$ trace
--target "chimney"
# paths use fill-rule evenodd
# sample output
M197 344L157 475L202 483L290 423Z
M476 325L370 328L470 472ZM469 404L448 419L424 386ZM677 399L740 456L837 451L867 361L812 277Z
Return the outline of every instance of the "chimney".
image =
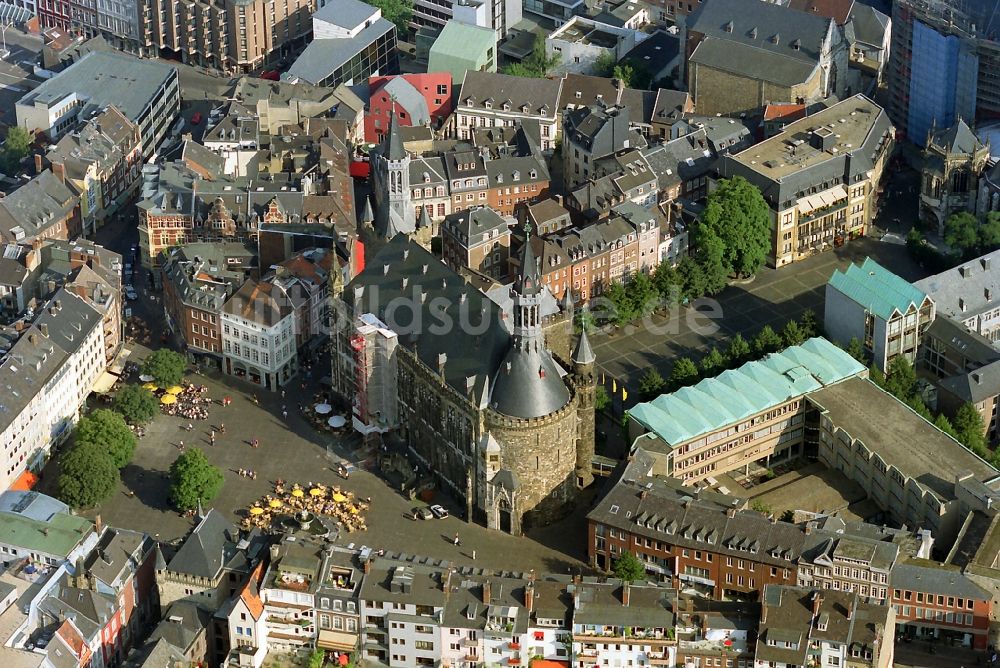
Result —
M32 345L37 345L38 341L38 337L35 333L31 333L28 337L29 343Z
M961 267L959 271L962 278L969 278L971 275L971 267L967 265Z
M735 518L736 514L736 508L734 507L730 507L726 509L726 513L727 517L731 518Z
M524 602L524 606L529 614L533 613L534 591L534 580L529 579L525 585Z
M765 624L767 622L767 618L768 606L766 600L762 601L761 614L761 618L760 620L761 624Z
M39 328L41 333L44 337L48 338L49 336L48 324L46 323L40 323Z
M276 544L270 546L270 558L272 563L276 561L280 554L280 546Z
M805 535L811 535L812 533L813 528L812 523L807 523L804 531Z
M442 381L446 380L445 379L445 368L447 360L447 353L440 353L438 356L438 370Z
M367 559L363 562L363 570L365 574L369 574L371 570L371 558Z
M65 183L65 168L63 164L59 163L55 163L51 165L51 170L54 176L59 179L60 182Z
M814 591L812 599L812 614L814 619L818 617L823 602L823 598L819 591Z
M630 598L630 584L628 581L624 581L622 587L622 602L623 606L628 607Z
M856 599L852 598L848 606L847 614L846 618L848 621L852 620L854 614L856 603Z
M99 535L102 533L103 525L101 514L97 514L94 519L95 532ZM44 329L43 332L44 334Z
M491 583L489 579L485 579L482 584L482 597L484 605L491 605Z
M34 158L35 172L38 173L42 172L44 168L43 159L43 155L39 153L34 154Z
M984 270L988 272L991 266L991 261L990 257L985 256L981 258L981 264Z

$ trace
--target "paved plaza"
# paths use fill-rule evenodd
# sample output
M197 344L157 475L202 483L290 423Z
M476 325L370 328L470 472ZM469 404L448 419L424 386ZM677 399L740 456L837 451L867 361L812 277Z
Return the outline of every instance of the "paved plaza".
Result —
M612 377L629 389L630 399L637 396L638 380L648 367L656 367L666 378L676 357L690 356L696 362L715 345L724 350L730 337L739 331L748 340L767 324L779 331L789 319L797 318L807 309L813 309L818 321L822 324L825 285L835 269L859 262L869 256L909 281L921 278L927 274L913 262L904 246L885 243L864 237L834 251L826 252L779 270L764 268L750 283L729 286L714 299L715 307L698 306L701 302L693 304L705 312L713 311L721 317L711 319L694 314L692 308L678 308L669 318L654 314L648 326L632 325L607 333L598 333L591 338L598 364L610 389Z
M311 386L303 393L296 383L287 389L288 421L281 419L281 395L264 392L236 379L191 374L188 381L209 386L208 396L216 400L228 395L234 400L230 406L213 405L208 420L196 421L192 433L185 430L188 420L166 415L157 416L140 442L132 462L122 472L123 483L116 495L101 508L85 514L92 517L99 513L106 524L145 531L169 542L183 537L193 527L194 519L181 516L167 501L170 464L181 454L178 445L183 440L186 447L199 447L225 474L225 484L219 497L212 505L237 524L248 505L272 490L273 481L334 484L373 499L367 518L368 531L342 535L340 542L472 564L473 550L476 554L475 564L489 568L565 572L582 569L585 545L581 512L555 527L547 527L541 534L569 555L530 539L497 533L452 517L442 520L416 521L405 517L416 504L387 486L382 478L360 469L343 481L336 472L337 461L350 458L352 450L331 434L317 432L298 411L298 402L310 401L317 387ZM42 491L53 494L57 472L51 462L42 480ZM432 501L448 506L453 515L460 510L441 494ZM256 481L239 476L239 468L257 471ZM216 445L210 445L209 431L216 428ZM454 533L459 532L461 547L453 546ZM250 439L259 438L260 448L251 448ZM220 424L225 424L226 434L219 433ZM255 392L261 405L251 402Z

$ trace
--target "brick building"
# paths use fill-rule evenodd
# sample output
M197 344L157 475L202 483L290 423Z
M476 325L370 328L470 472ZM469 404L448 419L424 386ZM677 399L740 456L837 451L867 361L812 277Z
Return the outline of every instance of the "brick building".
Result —
M976 584L956 568L919 560L898 564L893 570L891 579L892 605L895 611L897 633L906 638L950 642L984 651L989 643L989 632L992 618L991 607L992 598L990 593Z
M478 207L447 216L441 227L442 255L444 262L457 272L462 268L470 268L502 282L507 282L510 276L510 262L511 226L514 221L499 214L489 207Z
M368 82L370 90L369 108L365 116L365 142L380 143L389 128L389 114L394 111L401 127L421 125L430 127L434 130L440 129L443 123L452 114L452 79L450 73L435 72L423 74L404 74L393 76L371 77Z

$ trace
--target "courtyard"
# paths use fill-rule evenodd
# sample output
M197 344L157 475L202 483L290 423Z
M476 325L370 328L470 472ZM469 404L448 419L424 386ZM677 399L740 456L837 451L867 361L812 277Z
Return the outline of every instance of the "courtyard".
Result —
M238 525L250 505L273 490L274 481L280 478L288 483L336 485L360 498L372 497L371 507L365 513L368 531L341 534L338 543L433 557L495 569L567 573L584 569L585 535L581 529L583 508L565 521L575 528L568 532L565 523L541 530L546 543L558 546L556 550L532 539L501 534L456 518L460 511L444 494L436 494L431 502L444 504L452 514L444 520L410 520L410 510L425 503L412 501L388 486L384 480L364 469L368 463L355 458L357 438L316 431L297 407L300 402L308 404L320 386L310 381L303 390L297 382L287 388L287 398L218 374L190 374L186 381L209 387L206 395L214 400L207 420L196 420L192 431L185 430L189 419L159 414L147 427L130 464L122 472L122 483L117 493L101 507L82 514L101 517L104 524L147 532L165 543L180 540L193 528L196 518L183 516L168 502L169 468L181 453L180 446L201 448L211 462L222 469L226 481L218 498L204 508L213 507ZM42 477L39 490L54 495L59 458L53 456ZM341 461L355 466L346 481L336 472ZM256 479L240 476L240 469L254 470ZM218 404L224 396L233 399L228 407ZM457 531L462 545L456 547L452 542ZM282 419L282 409L287 403L288 419ZM250 444L255 437L261 444L255 449ZM210 432L215 429L215 444L211 445Z

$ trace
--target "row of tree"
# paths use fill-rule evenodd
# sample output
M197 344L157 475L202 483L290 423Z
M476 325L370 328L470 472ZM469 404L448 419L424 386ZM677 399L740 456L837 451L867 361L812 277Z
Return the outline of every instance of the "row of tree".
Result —
M700 218L692 227L690 239L691 251L675 268L663 262L650 274L638 271L627 284L612 283L604 294L612 308L606 319L618 325L626 324L653 311L659 305L668 306L679 300L685 301L719 293L732 277L746 277L755 274L763 265L771 247L769 207L758 189L741 176L721 180L717 188L708 196L706 206Z
M130 463L138 443L137 438L129 425L140 426L152 420L158 412L160 402L150 390L130 383L118 391L112 400L113 409L98 409L80 419L72 435L73 446L63 459L57 485L58 495L66 503L76 508L91 508L104 502L115 492L120 482L120 470ZM204 503L215 498L221 489L223 481L222 470L210 464L202 451L193 448L179 456L171 466L170 499L179 509L188 510L196 507L199 499ZM187 363L183 356L173 351L162 349L151 354L142 365L142 373L150 375L161 388L182 383Z
M821 333L814 313L807 309L799 320L789 320L779 333L766 324L749 343L739 332L731 339L724 351L715 346L697 362L688 357L679 357L674 363L669 375L666 379L653 367L647 370L639 380L640 400L648 401L665 392L672 391L697 383L701 378L713 377L726 370L738 367L748 361L761 358L766 355L803 342L808 339Z

